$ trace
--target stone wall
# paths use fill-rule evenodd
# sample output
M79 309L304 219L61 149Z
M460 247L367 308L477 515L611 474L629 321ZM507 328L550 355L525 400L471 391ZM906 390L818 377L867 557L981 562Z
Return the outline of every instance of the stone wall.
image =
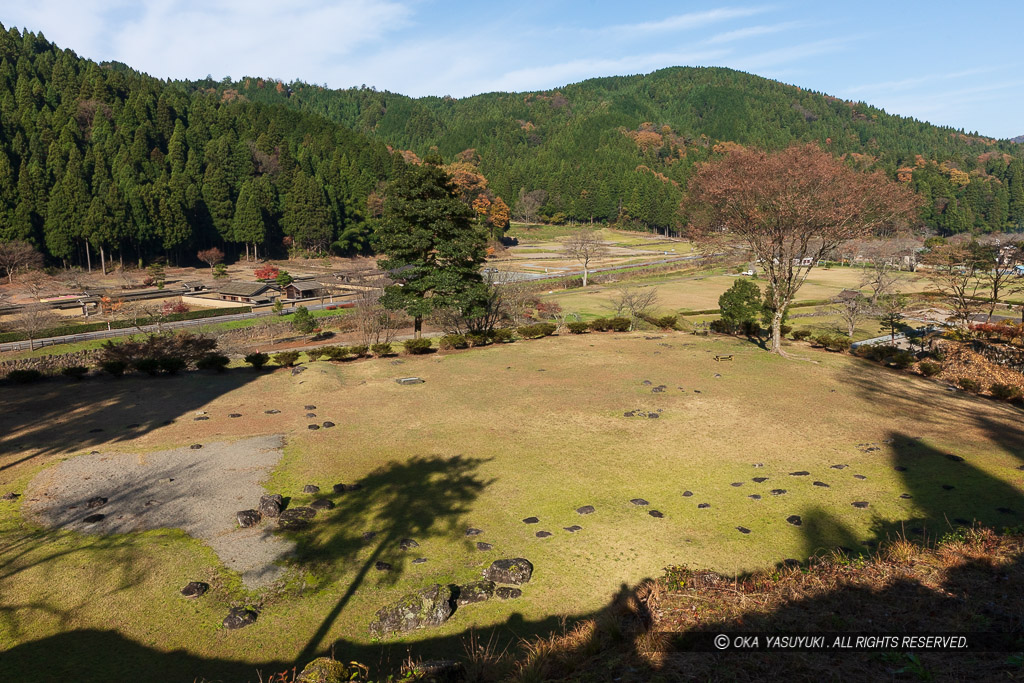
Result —
M1024 349L1012 345L975 340L971 344L971 349L980 354L993 363L1019 372L1024 373Z
M48 375L58 375L64 368L76 366L94 367L98 361L100 350L83 350L66 354L54 355L47 355L38 357L4 361L0 362L0 377L5 377L12 371L34 369Z

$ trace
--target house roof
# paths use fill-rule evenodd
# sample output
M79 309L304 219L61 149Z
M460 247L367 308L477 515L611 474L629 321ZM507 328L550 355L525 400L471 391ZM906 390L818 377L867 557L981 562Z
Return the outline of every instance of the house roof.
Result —
M220 285L216 291L220 294L233 296L254 297L270 289L270 285L260 282L228 282Z
M835 300L840 301L848 301L856 299L862 295L858 290L844 289L837 295L836 294Z
M293 287L300 292L313 291L318 290L323 288L323 285L318 282L310 280L295 280L288 285L288 287Z

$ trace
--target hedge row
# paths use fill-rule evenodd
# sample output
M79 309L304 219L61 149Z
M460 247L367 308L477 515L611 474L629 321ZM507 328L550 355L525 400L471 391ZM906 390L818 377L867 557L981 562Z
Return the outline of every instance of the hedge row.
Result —
M137 322L125 320L111 321L109 325L109 329L123 329L162 322L173 322L208 318L237 313L244 313L251 312L252 307L232 307L200 310L141 319ZM64 325L40 331L34 336L35 340L51 337L70 335L107 330L108 322L98 322L70 325ZM28 341L29 335L23 332L0 333L0 343L22 341Z

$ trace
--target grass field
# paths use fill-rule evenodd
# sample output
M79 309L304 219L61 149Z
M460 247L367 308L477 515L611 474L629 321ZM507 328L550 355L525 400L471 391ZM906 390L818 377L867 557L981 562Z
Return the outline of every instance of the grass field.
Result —
M1024 445L1019 410L845 356L801 348L815 363L784 360L736 339L638 333L567 336L456 353L340 364L314 363L302 374L237 370L225 374L87 381L73 386L58 379L0 394L0 492L22 493L39 470L82 452L138 453L265 434L284 434L287 448L265 489L290 497L292 506L309 502L304 484L362 483L363 490L333 497L338 506L295 537L299 547L291 580L266 594L249 593L203 544L170 529L105 538L37 528L21 515L22 501L0 501L0 654L11 680L139 680L158 670L163 680L253 680L332 648L339 659L395 663L411 651L435 657L462 654L461 638L472 628L507 639L552 630L559 616L578 617L599 611L622 589L677 563L734 574L841 546L856 550L896 534L939 536L958 523L1021 524ZM369 637L366 626L377 608L422 585L473 581L494 558L530 558L536 570L521 599L461 607L447 624L382 646ZM256 625L227 632L218 625L229 606L246 601L263 608ZM212 592L191 603L176 593L189 580L209 581ZM331 419L338 427L310 432L307 423ZM400 376L422 376L424 385L399 386ZM396 547L407 536L420 544L410 553ZM305 419L305 404L316 404L316 420ZM580 517L574 509L593 504L596 513ZM476 540L494 544L492 551L476 551ZM733 354L732 363L713 361L715 354ZM378 560L392 564L391 572L375 571ZM481 536L466 538L469 526L484 530ZM573 523L584 528L573 535L562 530ZM199 409L211 419L193 421Z
M688 273L654 277L635 282L622 283L631 286L658 288L658 308L664 311L679 312L717 309L719 296L736 281L737 276L719 273L695 275ZM619 296L618 287L622 285L608 284L559 292L548 296L560 303L564 311L580 313L584 318L608 315L613 311L612 300ZM860 282L861 270L849 268L815 269L799 291L795 303L828 300L844 289L858 289ZM900 273L899 290L908 293L923 291L929 288L929 281L915 273ZM760 287L764 288L764 280L754 280Z

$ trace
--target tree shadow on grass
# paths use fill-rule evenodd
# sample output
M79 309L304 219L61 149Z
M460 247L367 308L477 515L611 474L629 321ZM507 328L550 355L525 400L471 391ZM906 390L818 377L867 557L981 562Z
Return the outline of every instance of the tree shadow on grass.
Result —
M134 439L177 420L222 396L240 388L266 374L240 368L220 373L188 372L172 376L127 376L119 379L100 377L79 381L53 377L30 385L8 385L0 387L0 478L4 471L41 456L79 452L107 444Z
M363 586L371 572L378 573L384 585L394 585L414 559L420 557L419 545L433 538L463 538L465 534L464 516L470 511L471 504L494 480L482 480L475 472L486 460L461 456L452 457L430 456L415 457L405 462L391 462L333 495L337 505L315 535L298 533L296 561L313 567L331 581L336 580L346 565L366 548L371 549L340 599L322 621L298 657L297 662L311 659L320 648L329 631L355 593Z

